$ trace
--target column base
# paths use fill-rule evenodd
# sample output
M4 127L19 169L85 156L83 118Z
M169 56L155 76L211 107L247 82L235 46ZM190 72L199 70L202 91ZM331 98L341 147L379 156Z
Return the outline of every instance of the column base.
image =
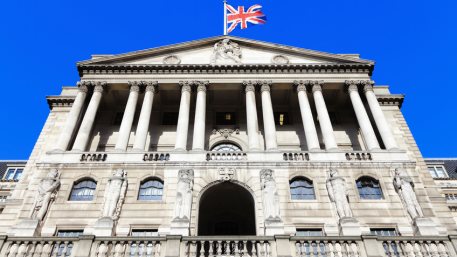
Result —
M176 148L172 151L181 152L183 152L188 151L186 149L182 148Z
M193 149L190 151L195 152L204 152L205 150L201 148L195 148L197 149Z
M145 152L147 152L143 149L136 148L132 148L131 151L132 152L138 153Z
M283 222L279 219L267 219L265 222L265 234L266 236L283 235L284 233L284 226Z
M175 219L171 222L170 233L172 235L178 235L185 236L189 236L190 232L190 221L187 219Z
M325 151L330 152L336 152L340 151L338 147L333 147L335 148L329 148L327 149L326 147Z
M312 148L307 150L309 151L307 152L319 152L323 151L319 148Z

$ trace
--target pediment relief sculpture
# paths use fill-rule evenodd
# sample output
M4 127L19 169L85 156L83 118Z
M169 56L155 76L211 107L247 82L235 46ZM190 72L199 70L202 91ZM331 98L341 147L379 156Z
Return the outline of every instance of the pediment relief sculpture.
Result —
M213 53L211 59L211 64L216 64L218 60L218 59L227 60L231 60L240 65L242 56L240 45L232 41L229 39L224 39L221 41L217 42L214 46Z

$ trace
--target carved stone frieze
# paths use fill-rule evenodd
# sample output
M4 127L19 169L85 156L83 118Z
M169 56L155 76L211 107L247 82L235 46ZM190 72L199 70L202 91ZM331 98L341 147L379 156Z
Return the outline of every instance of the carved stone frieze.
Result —
M225 129L213 129L212 134L219 134L225 138L226 139L232 135L234 133L238 135L240 131L239 128L232 129L228 128L223 128Z
M219 180L224 181L228 181L232 180L235 176L236 170L236 168L230 167L219 167L218 170Z

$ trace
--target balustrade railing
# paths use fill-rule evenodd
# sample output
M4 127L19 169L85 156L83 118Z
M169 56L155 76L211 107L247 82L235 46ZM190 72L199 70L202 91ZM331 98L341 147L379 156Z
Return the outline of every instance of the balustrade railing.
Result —
M169 161L170 157L170 154L168 153L147 153L143 155L143 161Z
M305 152L286 152L284 153L283 154L283 160L286 161L309 161L309 153Z
M360 243L355 240L349 240L327 239L325 237L319 238L297 237L291 238L291 243L294 244L295 252L296 257L337 257L341 256L348 257L361 257L361 247Z
M409 240L393 239L388 240L384 240L382 243L386 256L391 257L454 257L449 253L447 242L440 240Z
M138 237L139 238L132 237L127 238L110 238L105 240L101 239L96 240L92 249L91 253L91 257L109 257L113 256L126 257L160 257L161 255L162 242L166 239L161 237L152 238Z
M19 239L8 239L2 247L1 256L8 257L22 257L26 256L41 257L67 257L72 256L74 245L74 241L78 241L78 238L43 238L23 239L17 238Z
M107 154L103 153L84 153L86 154L82 154L80 160L82 162L93 162L106 161L107 158Z
M272 257L272 240L274 243L274 238L264 237L248 237L238 236L240 237L225 238L221 237L207 238L192 237L188 238L183 238L185 250L185 257L239 257L243 256L258 257Z
M247 154L244 152L208 152L206 155L206 160L209 161L222 161L231 160L235 161L240 160L247 160Z
M96 237L90 235L77 237L12 237L0 236L0 257L161 257L165 256L174 257L276 257L280 256L303 257L376 257L382 256L389 257L457 257L453 244L456 237L371 237L367 239L363 237L313 237L293 236L289 238L282 236L279 240L287 240L280 242L276 237L270 236L193 236L183 237L177 236L165 237Z
M345 153L346 160L347 160L354 161L352 160L361 161L369 161L373 160L372 158L372 154L368 152L347 152L349 153Z

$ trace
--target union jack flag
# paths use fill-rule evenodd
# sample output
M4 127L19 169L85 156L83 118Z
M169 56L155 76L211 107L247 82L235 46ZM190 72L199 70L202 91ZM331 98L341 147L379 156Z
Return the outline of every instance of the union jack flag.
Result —
M266 24L266 17L261 10L262 6L258 4L252 5L254 6L249 7L247 11L245 11L244 6L240 6L236 9L230 5L226 4L226 8L230 13L227 14L227 23L231 23L231 24L227 31L229 33L232 31L240 24L241 29L246 29L248 22L255 24Z

